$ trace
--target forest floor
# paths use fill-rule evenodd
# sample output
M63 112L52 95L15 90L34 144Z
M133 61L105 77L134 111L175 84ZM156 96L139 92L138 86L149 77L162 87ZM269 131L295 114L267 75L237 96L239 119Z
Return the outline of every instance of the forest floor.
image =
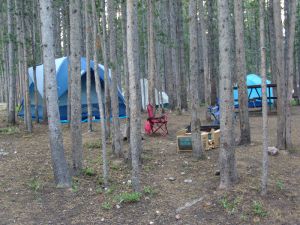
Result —
M231 190L226 192L218 189L219 177L215 175L217 167L219 148L204 152L207 159L198 161L194 160L190 153L177 154L176 149L176 131L186 126L190 120L190 113L185 113L180 116L170 113L168 126L170 134L166 137L144 135L143 146L143 161L141 179L143 194L132 199L139 201L132 203L125 203L124 193L131 193L130 180L130 168L122 161L110 158L110 187L107 191L102 189L101 175L102 174L99 123L94 124L95 132L88 133L86 124L83 124L84 160L85 172L80 176L73 178L73 185L71 189L65 190L55 188L52 171L48 137L48 129L46 125L34 125L34 132L30 134L25 132L21 120L18 127L2 130L0 134L0 224L96 224L123 225L164 224L168 225L183 224L187 225L206 224L296 224L300 224L300 107L292 107L292 130L295 149L290 152L282 151L276 156L269 156L269 180L268 193L264 198L260 194L261 166L262 156L262 116L251 116L251 127L252 145L236 147L236 157L239 176L239 183ZM71 165L70 137L68 125L63 125L64 143L68 161ZM270 146L274 146L276 142L276 116L270 116L269 121ZM0 116L0 127L6 127L5 116L6 111L2 109ZM238 122L236 122L235 137L238 137ZM124 142L124 148L128 150L128 143Z

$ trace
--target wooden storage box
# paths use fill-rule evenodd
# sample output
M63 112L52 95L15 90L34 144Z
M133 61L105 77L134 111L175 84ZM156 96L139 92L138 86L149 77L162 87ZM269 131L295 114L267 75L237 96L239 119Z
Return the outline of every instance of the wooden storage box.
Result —
M191 133L185 133L185 134L177 136L177 152L191 152L192 150L192 138ZM208 150L210 148L208 142L208 134L207 132L203 132L201 133L202 147L206 150Z

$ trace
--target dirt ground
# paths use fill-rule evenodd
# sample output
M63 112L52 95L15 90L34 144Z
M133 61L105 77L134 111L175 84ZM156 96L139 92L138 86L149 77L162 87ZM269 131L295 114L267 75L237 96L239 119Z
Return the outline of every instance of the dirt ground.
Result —
M260 190L262 147L262 116L251 116L251 135L253 141L251 145L236 148L237 165L239 176L239 182L233 190L227 192L218 190L219 178L216 174L219 149L210 150L205 152L207 160L194 161L190 153L176 154L176 137L175 132L189 123L191 114L185 112L181 117L169 112L169 130L170 134L166 137L144 135L143 147L142 184L144 191L139 201L134 203L120 203L119 197L122 192L131 192L130 181L130 168L122 161L110 158L110 186L109 190L103 190L101 180L101 150L98 146L100 135L99 131L100 123L93 124L96 131L88 134L86 124L83 125L84 158L84 167L97 174L86 174L73 178L73 188L66 190L56 189L54 185L46 125L35 125L33 134L25 133L21 121L18 128L5 133L0 133L0 224L100 224L123 225L164 224L168 225L179 224L191 225L202 224L296 224L300 224L300 111L300 107L293 107L292 130L295 147L291 152L281 151L278 156L270 156L269 167L269 183L267 196L261 198ZM67 158L70 165L71 159L70 144L71 140L68 125L63 125L64 142ZM269 121L270 146L274 146L276 142L276 116L270 116ZM6 127L5 112L2 110L0 116L0 127ZM236 126L235 137L238 137L238 120ZM128 150L128 143L124 142L124 148Z

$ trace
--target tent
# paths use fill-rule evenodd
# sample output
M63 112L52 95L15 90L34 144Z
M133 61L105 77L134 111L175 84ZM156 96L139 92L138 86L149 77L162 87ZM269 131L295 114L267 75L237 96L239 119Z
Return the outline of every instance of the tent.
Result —
M262 106L262 101L259 99L255 99L261 97L261 88L249 88L253 85L260 85L262 84L262 80L261 77L255 74L248 74L247 77L246 83L248 87L248 98L249 102L248 107L253 108ZM238 108L238 89L235 88L234 91L234 95L235 107ZM273 90L274 89L270 88L270 93L266 92L268 93L268 97L273 97ZM267 84L271 84L271 81L269 80L266 81ZM273 100L271 100L271 103L273 103Z
M63 57L55 60L56 68L56 75L57 85L58 99L60 115L60 120L63 122L67 122L68 89L68 57ZM81 58L81 90L82 112L82 120L85 121L88 115L87 108L86 83L86 73L87 67L85 58ZM38 114L40 119L42 119L43 111L43 85L44 73L43 64L36 67L37 86L38 96ZM94 62L90 61L89 69L91 70L91 95L92 111L93 119L100 119L100 115L99 110L95 84L94 69ZM35 118L35 115L34 111L35 107L34 100L34 86L33 69L32 67L28 69L29 81L30 102L31 108L31 113L33 118ZM118 87L119 111L119 118L126 117L126 110L125 101L123 95ZM103 65L98 64L98 72L100 72L100 76L101 88L104 92L104 69ZM22 117L24 116L24 112L23 101L21 104L21 109L18 115Z
M140 79L141 90L142 102L142 108L145 110L147 106L149 101L148 96L148 80L144 78L145 79ZM167 106L169 102L169 100L168 95L164 92L158 92L157 88L156 90L155 88L155 96L156 106L163 104L165 106Z

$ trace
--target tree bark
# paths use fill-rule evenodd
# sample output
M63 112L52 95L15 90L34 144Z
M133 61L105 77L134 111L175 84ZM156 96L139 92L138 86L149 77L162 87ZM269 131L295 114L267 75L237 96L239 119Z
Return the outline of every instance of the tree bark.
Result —
M181 85L178 87L180 87L181 97L181 105L182 109L186 109L186 111L188 107L187 104L187 100L186 77L188 77L187 68L185 61L185 52L184 43L185 45L184 34L183 15L182 1L178 1L177 11L178 17L178 27L177 31L178 41L178 51L179 73Z
M111 136L111 127L110 123L111 111L111 103L110 90L109 67L109 62L108 64L109 58L109 44L107 36L107 27L106 18L105 14L103 14L102 23L102 28L103 48L103 55L104 65L105 73L104 71L105 95L105 108L106 128L106 137L108 140ZM105 5L105 3L102 4Z
M192 139L193 157L199 159L204 157L204 153L202 147L200 125L201 127L200 116L200 109L199 98L197 89L198 87L197 83L198 59L198 49L197 26L197 7L196 0L189 0L189 25L190 47L190 69L191 91L191 98L192 120L191 125Z
M235 149L233 145L233 137L232 133L233 129L233 113L232 84L232 80L230 54L230 45L229 22L229 15L228 0L218 0L218 8L219 16L218 14L219 30L219 42L220 58L219 56L220 63L219 70L220 76L219 88L221 97L220 100L220 131L221 129L220 146L219 162L220 172L220 189L228 189L236 183L237 179L237 175L235 153Z
M123 44L123 70L125 81L125 92L126 112L127 119L126 128L126 136L128 141L130 138L130 124L129 119L130 121L129 114L130 116L129 99L129 79L128 68L127 49L127 13L126 15L127 8L127 4L125 0L122 4L122 24Z
M209 0L211 1L207 1L208 19L208 60L211 88L211 104L214 105L216 104L217 96L217 77L216 64L217 58L214 57L215 54L214 54L216 46L215 47L214 41L215 37L214 26L214 22L213 22L215 17L214 12L214 6L215 0Z
M94 75L95 79L97 96L101 121L101 133L102 151L103 173L104 186L108 187L109 169L107 155L106 140L105 117L103 99L100 80L100 76L98 68L98 56L97 52L99 51L100 43L98 31L97 29L98 25L98 19L96 11L96 4L94 0L93 2L92 9L94 21L93 26L93 31L94 53ZM105 12L103 12L102 15L102 20L106 20L105 16ZM103 0L102 3L103 7L101 8L105 9L105 0ZM106 50L103 50L103 56L105 59L106 55Z
M91 25L89 12L90 2L89 0L85 0L85 24L86 46L86 71L86 78L87 102L88 118L87 116L88 124L88 132L92 132L92 121L93 117L92 113L91 94L91 79L90 60L90 43ZM105 118L100 118L103 119Z
M156 79L157 75L155 74L157 73L156 68L156 58L155 60L156 55L154 29L154 4L153 0L148 0L148 9L147 7L148 13L148 102L155 107L156 106L155 95L155 87Z
M36 67L36 29L36 20L33 20L32 23L32 58L33 68L34 86L34 95L35 113L35 119L36 123L39 123L38 104L38 93L37 86ZM36 0L33 0L32 3L32 9L34 18L37 18L37 14L36 11L37 5Z
M7 12L8 38L8 68L9 86L9 90L8 111L8 123L11 125L15 125L16 121L15 114L15 96L16 82L16 78L14 74L13 64L14 64L13 42L12 37L13 39L13 1L11 0L7 0Z
M176 108L176 110L179 115L181 114L182 105L181 96L181 91L180 86L181 88L181 82L180 75L178 69L178 46L176 33L177 23L176 24L177 18L177 5L178 1L174 0L169 0L170 21L170 36L171 40L170 40L172 45L171 48L171 62L172 64L170 65L172 69L172 80L169 81L172 83L173 87L172 86L174 93Z
M80 31L80 5L81 5L79 0L71 0L70 3L70 18L72 18L70 21L70 45L71 53L70 57L71 79L71 132L72 144L73 170L74 174L79 174L82 168L82 158L83 160L82 151L82 141L81 122L82 118L81 105L81 61L80 62L81 51L80 36L78 35Z
M201 34L202 40L202 48L204 76L204 89L205 103L210 106L211 104L211 79L209 67L208 50L208 45L207 36L206 31L207 33L207 28L204 16L205 13L203 5L203 0L200 0L198 4L199 4L199 12L200 22L202 29L202 36ZM205 119L210 120L210 116L207 112L206 117L207 118Z
M294 65L294 45L295 35L296 17L296 13L297 5L296 1L290 1L289 4L289 8L288 12L290 16L289 17L289 30L288 28L289 33L290 34L286 35L287 41L286 39L287 44L286 63L285 67L286 67L285 73L286 79L286 83L287 87L285 88L286 94L286 122L285 126L286 135L285 133L286 139L286 148L290 150L291 149L293 148L291 132L291 105L292 95L293 85Z
M54 175L55 182L57 185L57 187L71 187L71 179L68 168L64 153L63 141L61 129L60 125L60 121L57 90L56 75L54 52L53 28L53 24L52 19L53 15L52 0L40 0L40 14L42 23L41 24L41 30L43 51L44 65L44 74L48 74L45 77L47 86L46 90L47 90L46 96L49 115L49 135L51 152L52 164Z
M286 123L285 104L284 102L286 98L285 92L284 63L283 57L284 57L283 50L284 52L282 27L281 14L281 9L280 0L274 0L273 3L274 22L275 30L276 53L276 71L275 69L277 80L277 91L278 95L277 104L277 149L286 149L285 140L285 127Z
M235 0L234 3L235 26L235 30L236 60L235 59L236 64L236 68L238 84L238 95L239 111L240 133L240 137L239 144L241 145L250 144L251 142L250 128L248 108L248 91L246 81L246 61L245 57L244 34L244 28L243 5L242 0Z
M21 18L22 18L22 25L21 32L23 48L23 70L24 78L25 102L25 106L26 114L25 112L26 119L24 118L26 122L26 127L28 132L31 133L32 131L32 120L31 107L29 89L29 85L28 66L27 48L26 45L26 33L27 35L26 28L26 23L25 25L26 17L25 18L26 11L26 7L23 1L22 6L23 10Z
M262 97L263 129L263 147L262 168L262 188L261 192L263 196L267 193L268 169L268 144L269 140L268 135L268 122L267 107L268 101L267 103L266 75L266 58L265 37L265 24L264 20L265 14L265 0L260 0L260 35L261 57L261 65L262 87Z
M141 190L140 183L140 174L139 161L142 149L141 136L141 118L139 98L138 87L139 68L138 63L138 44L137 40L138 30L137 12L138 10L137 6L138 2L137 0L133 0L131 1L127 1L127 47L128 61L129 83L129 87L131 91L129 92L130 106L130 141L130 145L132 161L132 182L134 191L138 192Z
M119 101L118 97L117 78L118 76L117 71L117 63L116 40L116 27L115 20L116 14L115 3L113 0L107 2L108 18L109 31L110 43L110 56L109 63L111 67L111 86L110 90L111 100L112 113L113 131L113 152L115 156L119 158L124 156L124 155L122 147L122 143L120 130L119 111Z

